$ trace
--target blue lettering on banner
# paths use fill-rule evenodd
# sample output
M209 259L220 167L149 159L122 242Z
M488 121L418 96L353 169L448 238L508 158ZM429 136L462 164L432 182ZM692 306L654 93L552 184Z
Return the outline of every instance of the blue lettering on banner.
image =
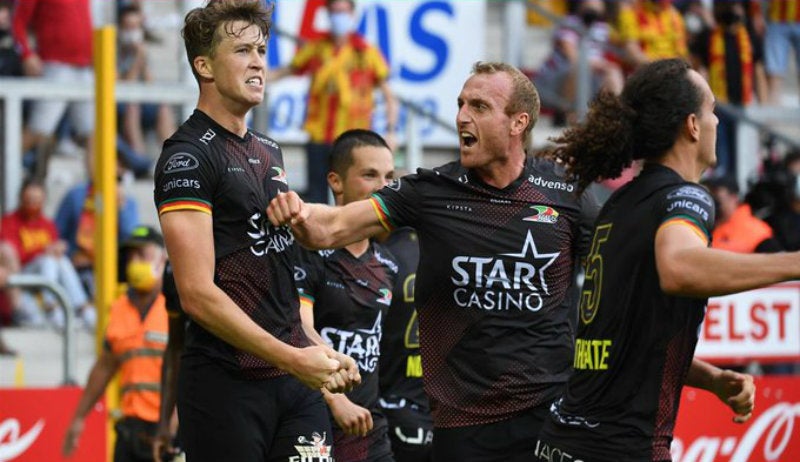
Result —
M441 2L430 2L424 4L412 14L409 26L409 31L411 39L416 43L432 52L435 57L435 62L431 69L424 71L415 71L404 65L401 66L400 74L400 78L415 82L430 80L440 73L445 66L448 58L448 47L446 41L440 36L434 34L424 28L422 24L427 14L438 11L453 17L454 13L452 7L449 3L440 1Z

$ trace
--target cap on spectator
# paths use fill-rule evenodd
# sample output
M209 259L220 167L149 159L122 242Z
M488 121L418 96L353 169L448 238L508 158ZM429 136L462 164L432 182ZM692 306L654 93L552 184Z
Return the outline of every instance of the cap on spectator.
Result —
M157 244L160 247L164 247L164 241L162 236L155 228L148 226L137 226L132 232L128 239L123 242L121 246L123 248L142 246L149 243Z

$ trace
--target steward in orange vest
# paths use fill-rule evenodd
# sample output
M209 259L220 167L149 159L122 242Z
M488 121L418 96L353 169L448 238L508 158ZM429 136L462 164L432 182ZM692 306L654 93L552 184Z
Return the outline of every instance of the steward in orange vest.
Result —
M164 297L161 293L162 278L166 257L163 239L157 231L149 227L136 227L130 239L122 244L126 265L126 279L129 289L112 304L106 332L104 349L92 368L87 383L64 441L62 452L68 457L77 446L84 424L85 417L103 393L115 373L120 372L121 409L122 417L116 424L117 435L114 457L114 462L127 462L152 461L152 442L159 416L161 370L163 354L168 340L168 317L165 307Z

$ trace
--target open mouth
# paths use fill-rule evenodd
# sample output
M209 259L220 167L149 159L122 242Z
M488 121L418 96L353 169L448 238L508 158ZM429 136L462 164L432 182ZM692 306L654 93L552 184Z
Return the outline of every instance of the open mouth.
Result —
M245 82L248 86L260 87L264 84L261 77L252 77Z
M469 147L473 146L477 141L477 138L472 134L468 132L464 131L463 130L460 134L461 139L464 146Z

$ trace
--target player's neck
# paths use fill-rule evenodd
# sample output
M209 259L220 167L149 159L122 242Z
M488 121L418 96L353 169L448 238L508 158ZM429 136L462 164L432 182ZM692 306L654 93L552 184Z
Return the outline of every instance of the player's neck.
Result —
M475 168L475 171L479 178L486 184L494 187L498 189L503 189L515 181L521 175L524 168L525 160L524 152L521 154L508 157L503 159L499 159L484 166Z
M699 182L702 174L708 167L707 165L702 165L697 155L684 149L675 146L656 162L668 167L678 173L684 180L697 183Z
M368 250L369 246L369 240L365 239L348 245L344 248L356 258L360 257Z
M247 133L246 116L250 108L241 107L241 106L223 98L217 92L212 92L206 96L202 93L196 107L210 117L218 124L230 132L242 138Z

